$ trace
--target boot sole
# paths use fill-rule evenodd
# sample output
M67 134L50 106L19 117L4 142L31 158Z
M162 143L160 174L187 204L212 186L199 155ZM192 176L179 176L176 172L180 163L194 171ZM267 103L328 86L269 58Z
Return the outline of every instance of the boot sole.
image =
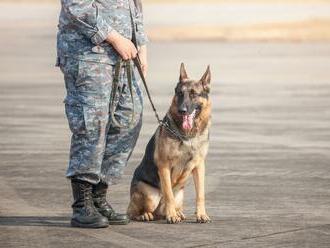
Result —
M71 225L72 227L87 228L95 228L93 229L100 228L105 228L109 226L109 223L101 223L103 222L89 224L85 224L78 222L74 220L71 220Z
M130 220L122 221L114 221L110 220L112 221L109 220L109 225L126 225L130 223Z

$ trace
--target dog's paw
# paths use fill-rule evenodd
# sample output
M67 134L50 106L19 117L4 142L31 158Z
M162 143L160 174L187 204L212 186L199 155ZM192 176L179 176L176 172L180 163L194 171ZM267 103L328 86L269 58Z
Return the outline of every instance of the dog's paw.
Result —
M178 215L176 210L174 209L172 210L168 210L166 215L166 219L168 224L174 224L178 223L182 221L182 218Z
M178 216L182 219L180 220L185 220L186 218L182 211L183 210L177 210L177 216Z
M182 221L181 217L180 217L176 215L172 216L168 216L166 217L168 225L169 224L176 224L181 222Z
M210 223L211 221L210 217L205 213L201 214L196 214L196 221L199 223Z
M155 220L154 219L154 218L153 214L149 212L146 212L141 215L136 217L136 218L137 221L141 221L146 222Z

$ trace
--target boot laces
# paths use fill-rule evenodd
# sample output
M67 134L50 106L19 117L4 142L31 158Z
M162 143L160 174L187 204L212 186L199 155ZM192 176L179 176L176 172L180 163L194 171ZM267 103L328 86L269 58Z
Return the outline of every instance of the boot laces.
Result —
M83 193L86 213L87 215L91 215L91 214L96 212L96 209L93 203L92 196L91 188L85 185L82 185L82 191Z

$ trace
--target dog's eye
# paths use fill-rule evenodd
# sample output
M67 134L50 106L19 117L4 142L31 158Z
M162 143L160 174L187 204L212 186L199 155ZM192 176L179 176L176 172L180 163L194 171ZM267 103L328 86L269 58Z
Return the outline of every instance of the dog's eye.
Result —
M205 92L203 91L202 93L198 94L199 97L208 98L208 96L207 92Z

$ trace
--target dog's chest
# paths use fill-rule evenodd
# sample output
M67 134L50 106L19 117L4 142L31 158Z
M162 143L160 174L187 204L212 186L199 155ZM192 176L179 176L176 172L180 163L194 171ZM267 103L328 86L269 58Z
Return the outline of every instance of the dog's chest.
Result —
M176 158L174 159L173 170L176 170L184 172L184 171L189 170L196 165L197 162L204 159L206 155L208 147L208 134L206 131L206 133L200 136L184 141L177 145L176 150Z

